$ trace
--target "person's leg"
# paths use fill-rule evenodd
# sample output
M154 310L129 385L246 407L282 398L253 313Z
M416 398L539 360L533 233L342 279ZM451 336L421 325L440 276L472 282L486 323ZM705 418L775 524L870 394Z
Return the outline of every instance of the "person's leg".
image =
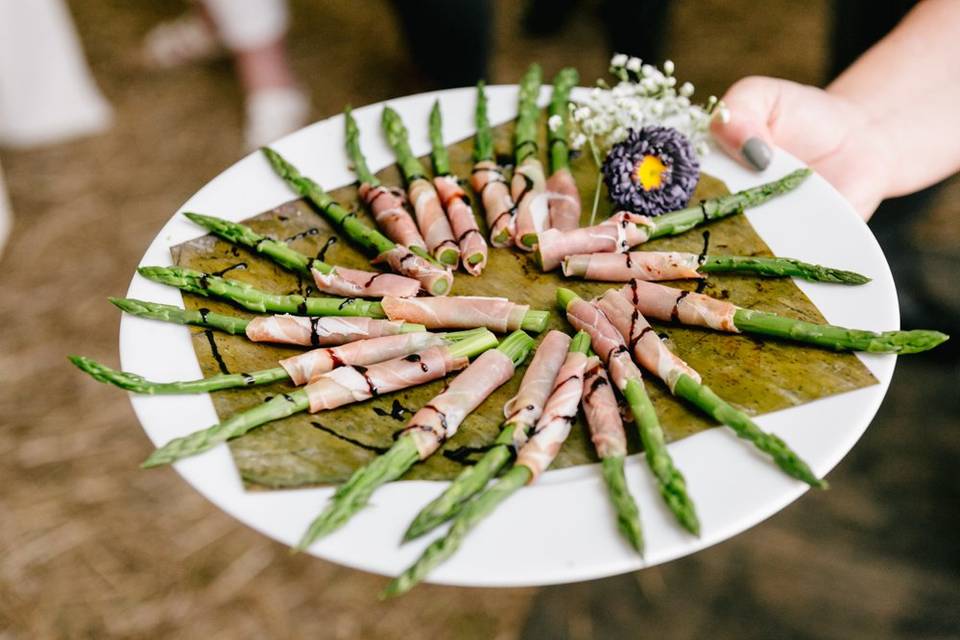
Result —
M439 89L472 85L486 75L491 48L493 9L491 0L392 0L414 62Z

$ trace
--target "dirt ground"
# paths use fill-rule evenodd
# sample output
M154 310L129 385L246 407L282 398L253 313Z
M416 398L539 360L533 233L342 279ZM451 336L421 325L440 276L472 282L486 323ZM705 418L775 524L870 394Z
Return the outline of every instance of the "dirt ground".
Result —
M183 10L182 3L75 0L70 3L97 78L116 110L116 126L106 135L45 149L1 153L17 220L0 264L0 539L0 639L27 638L583 638L960 638L960 496L957 365L943 354L902 359L884 407L861 442L830 476L833 489L807 496L758 527L695 556L637 573L586 583L537 589L479 590L425 586L396 602L375 601L384 579L306 557L291 557L286 548L240 525L204 500L169 469L143 472L136 465L150 450L124 394L81 376L65 361L67 353L82 353L116 365L119 315L104 298L123 293L144 248L175 209L198 188L242 155L240 95L228 64L219 63L162 73L145 73L136 62L140 37L150 26ZM681 76L694 82L702 94L717 93L744 74L771 74L808 82L820 82L828 17L824 2L693 0L675 5L669 49ZM290 45L296 69L311 92L317 119L335 114L348 102L359 105L427 88L410 66L385 2L296 2ZM531 60L541 60L548 72L573 63L588 82L603 73L608 52L588 2L557 39L534 40L520 33L518 3L499 1L491 81L512 83ZM931 222L922 230L923 248L936 258L936 287L954 293L960 212L955 184L940 196Z

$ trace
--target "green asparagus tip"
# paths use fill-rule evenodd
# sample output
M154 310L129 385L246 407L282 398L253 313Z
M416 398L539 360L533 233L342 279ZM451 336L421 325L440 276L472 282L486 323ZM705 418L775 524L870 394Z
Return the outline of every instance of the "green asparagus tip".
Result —
M577 293L569 289L561 287L556 288L556 297L558 305L561 309L566 310L572 302L580 298Z
M538 310L528 310L524 316L522 321L521 328L535 333L539 333L545 330L549 322L550 314L548 311Z
M522 330L516 330L501 341L497 348L511 358L515 367L523 363L535 343L534 339L532 338Z
M524 234L521 239L523 244L528 247L532 247L537 245L538 238L537 234Z
M112 297L108 297L109 302L123 311L130 312L140 307L137 300L126 298Z
M446 249L440 254L439 259L443 264L448 265L456 265L459 259L459 251L452 249Z
M942 332L930 330L911 330L909 331L897 331L881 334L881 341L887 351L903 354L909 354L922 352L930 350L947 341L950 336Z
M575 335L571 342L569 349L570 353L577 352L586 354L589 350L591 346L591 339L589 334L584 331L578 331Z

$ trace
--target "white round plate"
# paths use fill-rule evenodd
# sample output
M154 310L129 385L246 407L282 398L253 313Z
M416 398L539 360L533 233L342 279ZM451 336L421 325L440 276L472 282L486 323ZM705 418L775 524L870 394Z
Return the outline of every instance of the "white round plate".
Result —
M807 486L787 476L725 428L711 429L670 445L672 458L685 475L702 522L702 535L695 538L679 528L659 498L641 455L628 460L627 477L641 511L647 546L643 561L620 537L597 465L547 472L536 484L520 491L480 524L451 559L429 575L433 583L480 586L529 586L585 580L631 571L687 555L742 532L788 505L805 491ZM900 326L892 275L872 234L843 198L822 178L813 175L795 192L748 211L750 221L774 253L860 272L874 278L868 285L854 287L798 282L830 323L885 331ZM443 490L444 482L404 481L379 488L369 505L338 531L311 547L310 553L333 562L385 575L396 575L415 560L433 536L399 546L400 535L418 509ZM860 355L880 384L758 417L760 426L786 439L819 476L827 473L854 445L878 409L894 371L895 356ZM247 525L285 544L293 545L333 492L331 488L245 492L225 444L175 465L178 472L209 500ZM183 208L239 221L290 200L294 196L257 152L233 165L190 198ZM198 378L201 374L186 327L125 316L119 329L122 369L160 380ZM331 188L354 181L344 150L342 115L312 125L279 141L274 147L322 185ZM149 438L157 445L219 421L209 396L133 396L132 405ZM475 90L467 88L389 100L405 119L415 153L429 151L426 124L433 99L440 97L445 118L445 140L456 141L472 134ZM782 150L762 174L746 171L717 151L705 158L703 169L737 190L776 178L802 165ZM169 247L203 234L178 212L164 227L145 253L141 265L171 265ZM379 131L380 104L356 110L371 168L379 169L394 160ZM181 292L134 275L128 296L182 306ZM517 95L515 86L489 87L491 121L498 124L515 116ZM540 98L544 104L550 95L546 86Z

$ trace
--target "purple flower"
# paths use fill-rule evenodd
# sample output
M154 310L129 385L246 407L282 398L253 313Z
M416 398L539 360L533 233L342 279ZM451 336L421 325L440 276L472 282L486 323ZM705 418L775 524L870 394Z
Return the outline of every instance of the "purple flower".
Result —
M648 126L638 130L630 130L625 140L613 146L604 161L602 169L609 194L618 209L653 216L685 207L692 195L699 179L699 163L693 148L685 136L675 129L661 126Z

